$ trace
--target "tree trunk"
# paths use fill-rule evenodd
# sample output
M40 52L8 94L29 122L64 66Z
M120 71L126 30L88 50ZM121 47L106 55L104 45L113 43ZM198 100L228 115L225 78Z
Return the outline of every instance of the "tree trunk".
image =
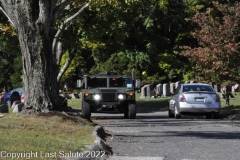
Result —
M50 26L45 26L40 23L34 26L26 26L27 28L18 27L19 40L23 56L23 60L24 80L23 79L25 94L25 108L32 108L35 110L46 111L50 109L58 109L62 104L59 98L58 85L57 81L58 69L58 65L56 64L55 55L52 51L52 40L50 37L51 32L47 31Z
M58 71L59 70L56 58L56 54L53 51L52 46L53 42L54 28L51 10L49 9L51 5L51 1L45 0L39 0L36 4L36 0L28 1L21 0L23 1L13 3L11 4L12 1L5 2L1 1L6 12L12 24L16 29L19 41L22 54L23 67L24 75L23 81L25 94L25 105L24 109L33 109L33 111L41 111L45 112L54 109L59 109L63 106L63 102L60 99L59 95L57 79Z
M19 36L19 40L21 47L23 55L23 61L24 79L23 79L25 94L25 106L28 108L34 108L34 110L42 110L40 111L47 110L57 108L60 102L58 94L58 84L57 82L58 66L57 66L53 56L51 47L48 45L52 43L42 39L39 33L39 30L35 29L31 29L29 28L27 33L19 30L23 36ZM22 38L27 36L28 34L28 38Z
M66 26L66 24L83 12L83 10L89 6L90 2L82 2L83 6L69 17L64 19L63 17L67 17L67 10L69 15L71 12L70 7L73 0L64 0L60 1L56 0L0 0L1 4L0 9L7 17L16 30L18 37L22 54L24 76L23 80L25 93L25 105L24 110L33 109L30 111L48 111L54 109L54 110L66 109L63 99L59 97L58 78L59 65L63 52L62 48L60 51L58 44L61 44L61 40L60 36ZM60 26L56 24L58 17L61 21Z

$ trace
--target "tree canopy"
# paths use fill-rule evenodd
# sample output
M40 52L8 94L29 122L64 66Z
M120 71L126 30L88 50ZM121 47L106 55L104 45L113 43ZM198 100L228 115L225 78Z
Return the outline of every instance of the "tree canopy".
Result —
M73 89L76 85L76 80L80 78L82 73L95 73L110 70L120 74L129 74L134 67L137 77L142 79L143 84L150 83L160 83L191 80L212 81L221 82L226 80L237 81L239 75L238 52L238 4L235 0L230 1L220 0L216 3L208 0L182 0L178 1L166 0L127 0L123 1L111 0L98 1L94 0L85 2L76 0L64 1L51 0L51 2L43 0L31 1L22 0L18 1L0 0L2 12L0 18L1 33L0 38L0 47L1 55L0 72L2 76L0 82L0 87L21 85L17 82L22 81L28 85L26 89L27 95L40 95L35 99L30 96L26 102L27 106L34 106L40 103L45 104L38 108L52 108L47 106L58 106L60 101L57 97L59 89L67 82ZM27 88L37 88L35 86L46 89L33 91ZM148 74L142 75L143 70Z
M198 11L193 18L189 19L192 24L196 26L197 29L191 33L198 41L198 45L193 47L189 46L184 48L185 49L181 54L188 57L192 61L197 65L192 66L194 71L198 73L201 80L218 82L222 82L230 80L234 83L239 79L240 64L239 57L240 59L239 48L239 38L240 10L240 6L238 2L232 6L222 4L218 3L214 3L214 8L209 8L204 12Z

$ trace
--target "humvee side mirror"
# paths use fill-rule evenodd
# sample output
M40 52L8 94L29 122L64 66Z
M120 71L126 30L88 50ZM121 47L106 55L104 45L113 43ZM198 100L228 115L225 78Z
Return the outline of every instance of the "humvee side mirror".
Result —
M136 89L140 89L141 85L141 80L140 79L136 79L135 83L135 87Z
M77 87L80 88L82 87L82 81L81 80L77 80Z

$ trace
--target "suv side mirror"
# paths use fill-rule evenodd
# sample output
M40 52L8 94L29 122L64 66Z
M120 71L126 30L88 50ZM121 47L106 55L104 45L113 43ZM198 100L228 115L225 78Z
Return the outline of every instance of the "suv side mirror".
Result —
M141 85L141 80L140 79L136 79L135 83L135 87L136 89L140 89Z

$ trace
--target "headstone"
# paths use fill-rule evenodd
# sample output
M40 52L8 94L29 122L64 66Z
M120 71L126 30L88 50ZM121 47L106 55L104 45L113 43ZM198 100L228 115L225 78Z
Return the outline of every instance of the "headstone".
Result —
M154 85L150 84L149 87L149 91L147 93L147 97L151 98L155 98L155 89Z
M14 108L14 106L22 102L19 100L15 101L14 101L11 107L12 108Z
M165 97L170 95L170 88L169 84L165 83L164 85L163 83L163 96Z
M21 112L23 107L24 107L24 103L20 103L16 105L15 104L13 111L13 113L16 113Z
M175 83L175 89L180 85L180 81L176 82Z
M80 97L77 93L73 93L72 95L72 99L73 98L79 99Z
M148 85L144 85L141 89L141 94L140 98L146 98L147 86Z
M0 104L0 113L8 113L9 111L9 109L7 104Z
M175 83L171 83L170 86L170 93L173 94L174 94L175 90Z
M151 92L150 89L150 84L146 85L146 98L151 98L150 93Z
M140 98L152 98L150 97L154 96L154 86L151 84L150 84L143 86L141 89L141 94Z
M157 86L156 84L156 88L157 96L162 96L163 92L163 85L162 84L158 84Z
M220 88L220 84L216 84L214 85L214 89L216 92L220 92L221 91Z

